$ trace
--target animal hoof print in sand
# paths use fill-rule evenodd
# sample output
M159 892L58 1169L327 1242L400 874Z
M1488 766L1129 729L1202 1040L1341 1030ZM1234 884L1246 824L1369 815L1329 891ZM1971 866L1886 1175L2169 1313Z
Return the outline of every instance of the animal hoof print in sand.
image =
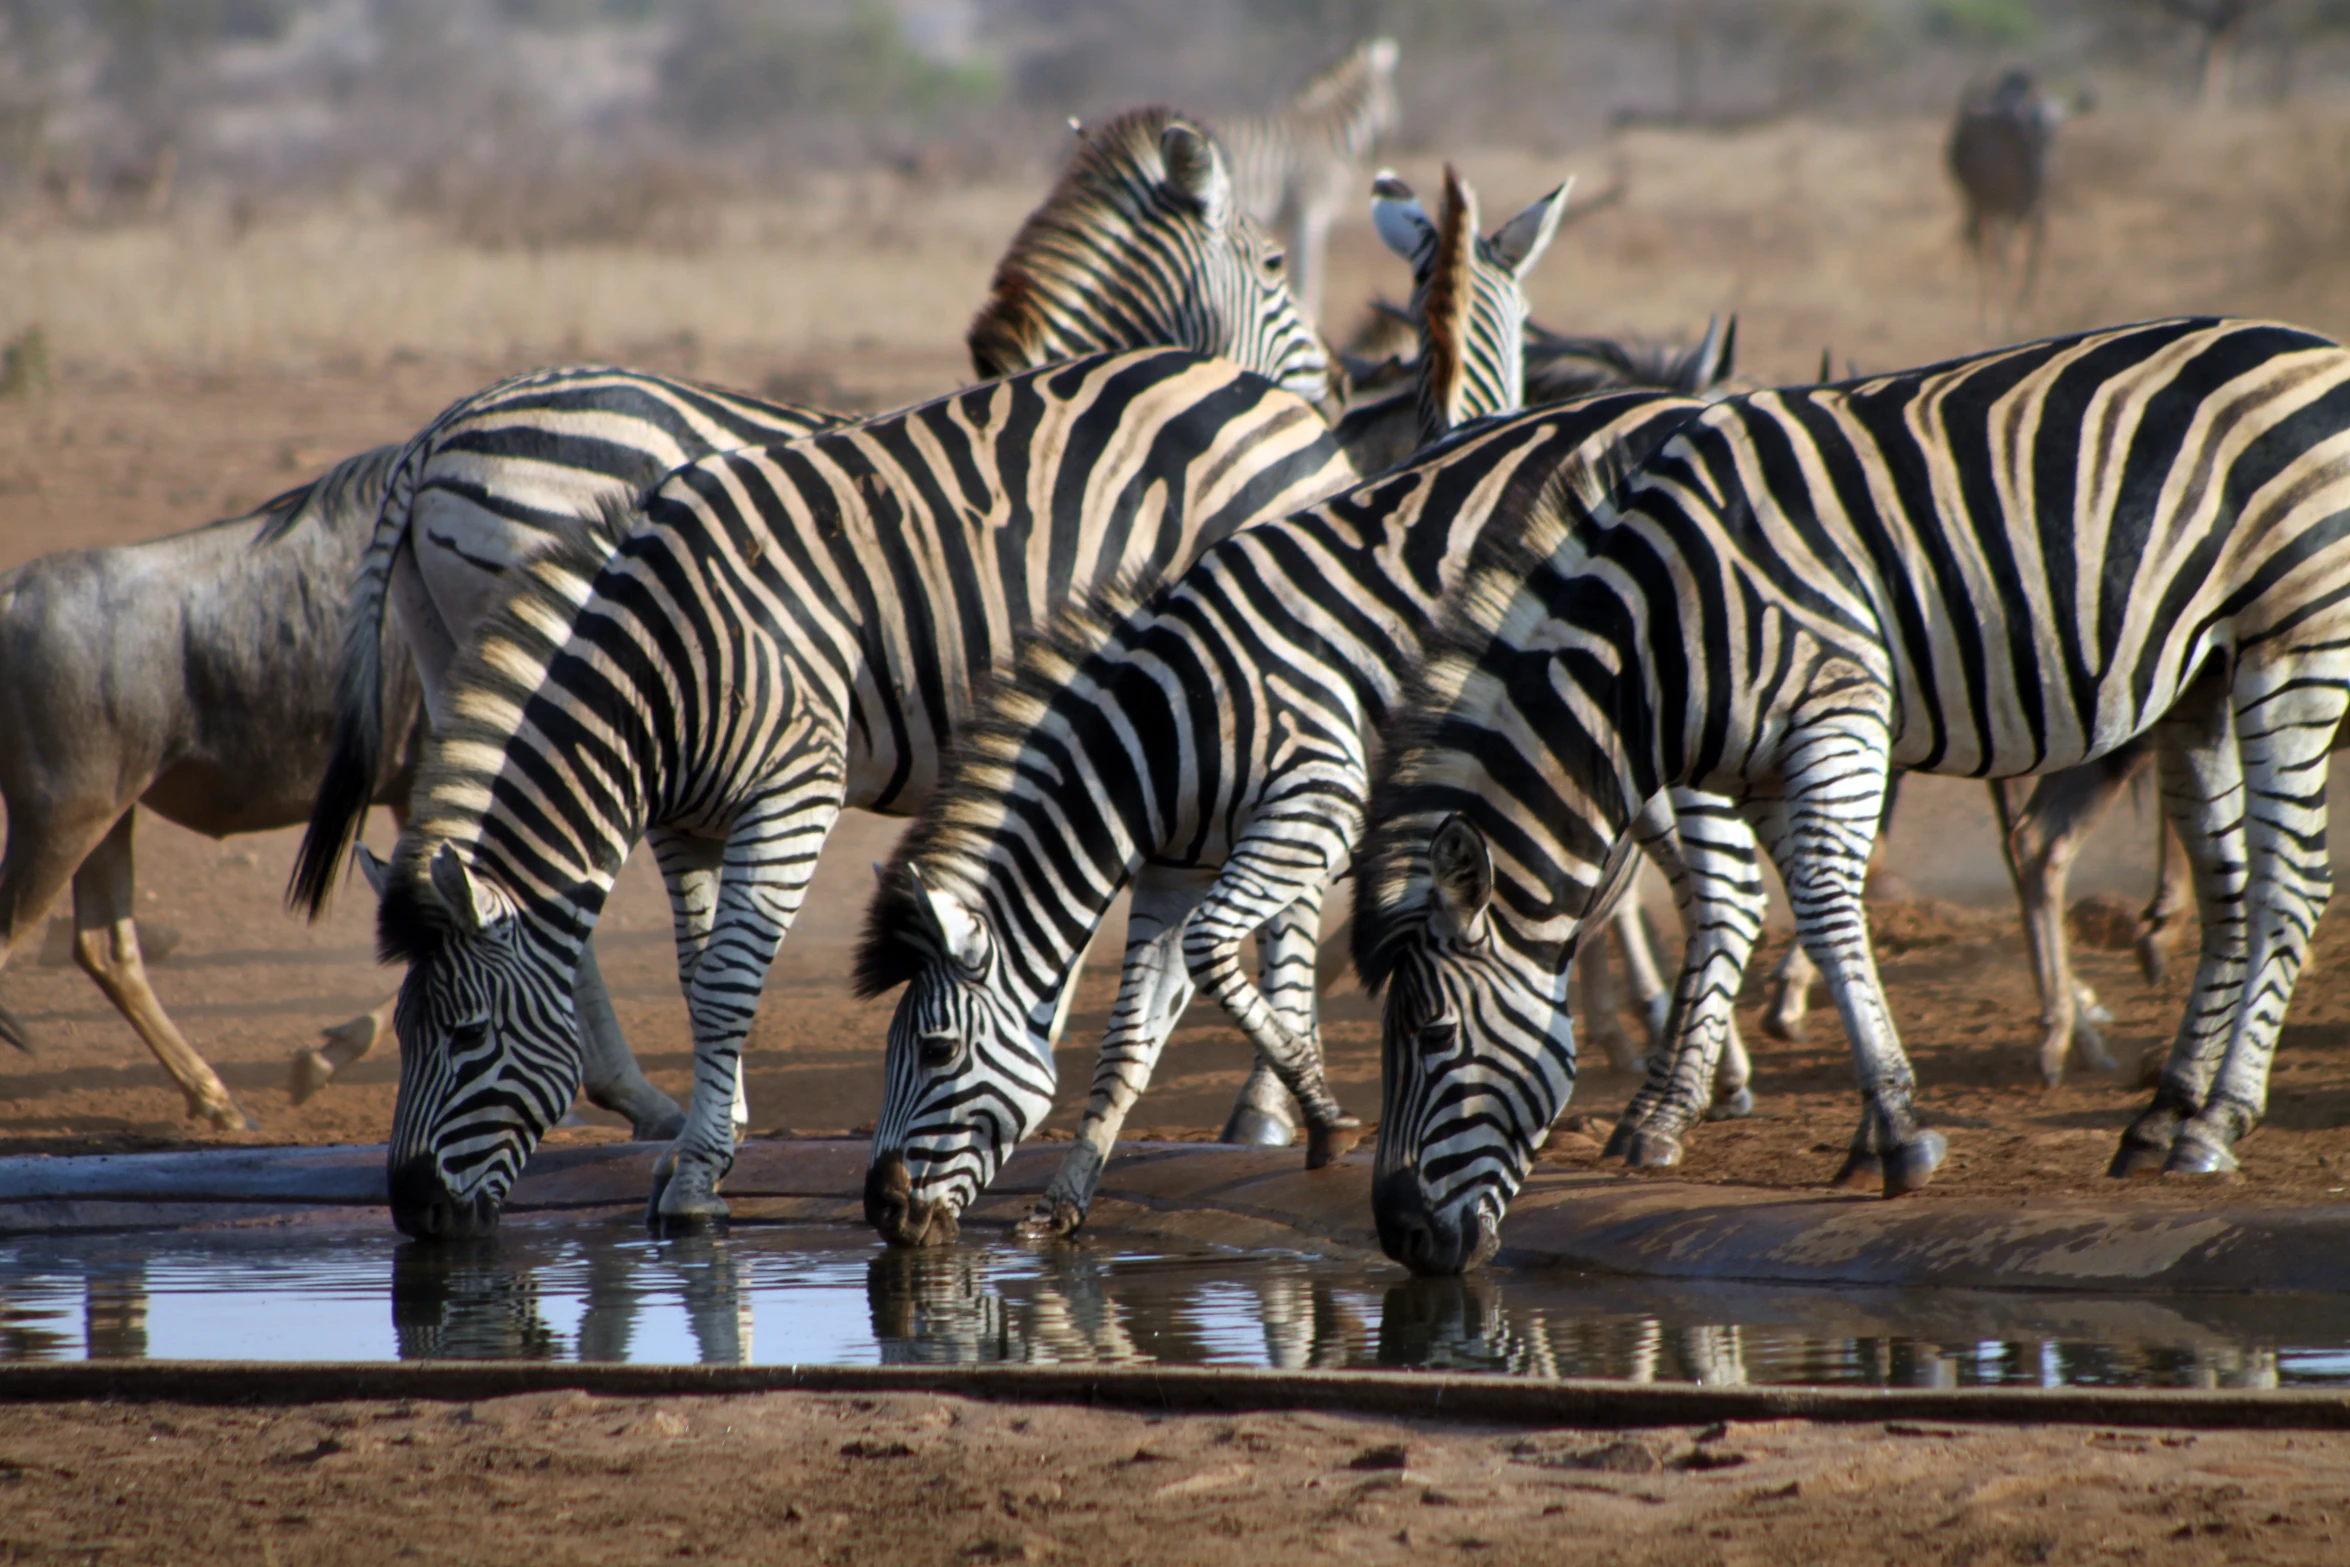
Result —
M1895 1149L1883 1159L1883 1195L1888 1198L1906 1195L1924 1188L1947 1157L1947 1139L1941 1132L1929 1130L1919 1133L1913 1141Z

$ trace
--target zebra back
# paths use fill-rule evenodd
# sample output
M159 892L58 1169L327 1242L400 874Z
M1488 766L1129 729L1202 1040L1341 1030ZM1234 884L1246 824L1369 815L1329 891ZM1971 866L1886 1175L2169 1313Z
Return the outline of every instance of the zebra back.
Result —
M1331 362L1327 350L1297 308L1274 245L1236 200L1224 151L1207 134L1164 107L1151 106L1079 131L1079 145L1054 190L1022 226L994 275L988 297L966 335L975 371L984 379L1090 353L1162 344L1221 356L1265 375L1313 403L1331 396Z
M418 515L446 503L470 514L463 555L484 579L475 588L496 587L538 555L593 538L605 549L617 542L607 502L618 495L633 499L662 474L710 451L789 439L839 421L834 413L619 368L594 366L533 370L456 401L408 441L385 477L374 529L352 582L337 670L336 716L328 764L288 888L288 904L314 918L322 913L361 825L379 765L383 726L380 661L394 569ZM436 606L459 636L494 607L478 602L467 619L448 603ZM429 677L423 691L429 708L439 698Z

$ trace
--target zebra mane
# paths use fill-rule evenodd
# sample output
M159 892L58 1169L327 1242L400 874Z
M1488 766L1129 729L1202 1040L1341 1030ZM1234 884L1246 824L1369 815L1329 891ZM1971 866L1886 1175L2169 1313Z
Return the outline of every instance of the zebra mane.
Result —
M1373 781L1365 820L1370 824L1358 853L1353 958L1367 993L1383 987L1427 897L1429 871L1424 850L1441 818L1471 785L1461 777L1458 756L1445 742L1446 732L1487 695L1472 689L1494 645L1510 639L1513 623L1543 610L1521 593L1529 578L1548 567L1586 521L1619 493L1633 466L1620 447L1563 463L1531 491L1530 499L1506 498L1471 554L1461 583L1447 599L1424 661L1405 684L1378 741L1383 761Z
M1428 275L1416 302L1422 326L1423 373L1418 384L1423 438L1448 430L1459 421L1458 407L1467 368L1469 319L1475 303L1476 271L1480 261L1477 199L1448 162L1444 170L1444 189L1437 222L1437 240Z
M953 885L960 893L981 878L992 857L995 833L1007 817L1002 804L1018 790L1016 764L1050 706L1087 667L1114 656L1134 633L1149 625L1166 578L1144 570L1071 603L1018 641L1011 665L981 682L970 718L960 725L941 759L939 782L894 849L867 912L853 976L853 989L861 999L877 996L912 978L930 950L909 866L920 860L932 885ZM935 861L958 864L958 870L940 870Z
M609 547L594 538L563 539L505 576L508 598L447 671L446 703L429 740L379 910L377 943L384 962L427 958L455 927L427 871L429 860L443 845L454 845L479 873L487 857L480 835L510 743L523 731L526 708L546 685L548 669L564 646L608 559ZM520 879L499 873L495 878L513 892Z
M255 549L273 544L290 536L308 521L330 527L337 518L361 519L371 527L389 474L405 448L396 442L342 460L316 478L275 495L245 513L224 521L241 523L264 517L267 521L252 541Z
M965 336L976 373L985 380L1045 363L1047 339L1072 296L1091 287L1100 271L1116 272L1130 265L1135 234L1164 224L1176 210L1165 188L1169 174L1162 151L1162 132L1177 122L1210 135L1205 124L1164 106L1148 106L1081 130L1077 149L1048 197L1024 222L995 271L987 298Z

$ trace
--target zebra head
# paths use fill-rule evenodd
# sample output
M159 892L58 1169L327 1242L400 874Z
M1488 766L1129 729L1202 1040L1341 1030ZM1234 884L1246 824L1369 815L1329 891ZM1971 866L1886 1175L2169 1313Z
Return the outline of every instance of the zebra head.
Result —
M1300 309L1288 280L1284 250L1239 206L1226 153L1204 129L1164 108L1147 108L1078 131L1079 147L1051 196L1027 221L998 267L988 299L966 335L975 370L986 379L1090 353L1162 346L1181 347L1231 360L1334 412L1337 392L1330 352Z
M580 1086L583 1068L574 1019L572 980L578 952L524 916L508 893L445 844L404 855L389 869L360 848L361 865L379 893L379 954L408 965L394 1017L402 1065L388 1163L391 1206L399 1230L420 1240L470 1239L495 1230L504 1198L543 1133L567 1111Z
M902 978L907 983L891 1021L887 1040L885 1097L872 1144L865 1195L867 1220L892 1244L910 1246L946 1244L958 1233L959 1213L991 1182L1006 1157L1050 1111L1057 1078L1051 1049L1062 1018L1055 1001L1074 989L1026 980L981 906L943 887L926 885L919 865L907 863L901 880L885 872L858 984L869 995ZM913 962L885 977L875 972L876 948L898 948L894 963Z
M1510 898L1497 898L1494 861L1483 831L1464 814L1447 815L1411 854L1391 829L1356 920L1357 961L1366 985L1387 985L1383 1022L1383 1098L1373 1190L1374 1214L1384 1250L1417 1274L1456 1274L1478 1266L1498 1249L1498 1227L1548 1129L1571 1093L1576 1059L1566 1003L1566 962L1573 949L1556 919L1521 917Z
M1522 281L1553 239L1573 183L1570 179L1522 210L1488 237L1479 237L1477 196L1448 163L1439 216L1432 222L1411 189L1390 170L1381 170L1373 183L1373 222L1385 244L1412 265L1415 283L1409 311L1419 327L1423 368L1419 380L1420 431L1423 442L1432 442L1467 420L1516 409L1524 400L1525 361L1524 342L1529 312Z

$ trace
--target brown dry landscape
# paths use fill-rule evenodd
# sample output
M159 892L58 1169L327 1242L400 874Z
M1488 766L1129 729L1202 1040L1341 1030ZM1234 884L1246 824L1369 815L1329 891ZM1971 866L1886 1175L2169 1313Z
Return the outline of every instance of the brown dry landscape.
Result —
M2339 1440L2252 1434L2115 1440L2067 1429L1916 1440L1820 1427L1740 1435L1748 1468L1577 1478L1485 1433L1298 1418L1242 1422L780 1397L675 1407L328 1408L278 1416L98 1406L11 1410L0 1427L0 1539L27 1560L472 1558L534 1548L583 1562L678 1554L823 1560L1304 1558L1326 1554L1551 1559L1568 1539L1611 1561L1874 1560L1921 1547L1932 1560L2339 1560L2350 1468ZM455 397L531 364L604 359L852 407L889 407L960 383L960 329L1037 181L943 185L877 172L724 208L697 249L468 250L410 218L332 204L233 226L203 211L111 228L0 230L0 335L38 325L52 368L48 386L0 403L0 569L53 549L143 540L247 508L352 451L405 436ZM1557 155L1453 148L1492 212L1512 209L1570 171L1621 196L1572 221L1531 282L1537 319L1561 330L1686 341L1716 312L1738 312L1740 371L1755 383L1812 378L1825 348L1839 371L1915 365L2014 337L2187 310L2261 314L2350 333L2350 112L2304 106L2270 111L2094 114L2067 128L2042 292L2017 320L1984 322L1939 160L1942 120L1782 124L1729 135L1639 131ZM180 937L154 978L165 1005L261 1124L253 1134L197 1135L159 1069L83 975L28 948L0 971L0 997L33 1028L38 1055L0 1058L0 1153L381 1140L389 1126L396 1063L381 1053L299 1108L287 1098L289 1055L388 994L398 976L373 964L366 899L346 894L316 927L281 912L295 832L210 842L148 817L139 827L141 918ZM1924 1200L1989 1191L2091 1193L2140 1089L2079 1070L2057 1091L2037 1086L2033 993L1982 790L1958 781L1912 780L1889 854L1908 891L1877 909L1890 999L1953 1157ZM864 817L844 824L780 961L747 1064L754 1127L763 1135L855 1129L875 1113L887 1002L854 1001L843 983L870 876L896 824ZM2350 1008L2341 913L2324 922L2283 1038L2269 1120L2245 1145L2240 1191L2321 1199L2350 1187ZM1680 1178L1807 1187L1831 1174L1855 1112L1848 1063L1832 1012L1803 1046L1768 1042L1746 1010L1760 1115L1700 1130ZM643 861L631 865L599 936L620 1016L655 1082L682 1095L691 1076L662 894ZM1248 1059L1239 1035L1202 1008L1180 1030L1134 1129L1195 1137L1217 1124ZM2170 1037L2185 986L2145 986L2127 953L2082 952L2123 1060ZM2118 808L2076 875L2075 893L2141 899L2151 882L2152 801ZM1340 1098L1367 1117L1377 1106L1376 1012L1353 994L1334 998L1325 1037ZM1333 332L1374 294L1399 295L1402 270L1359 221L1334 236ZM1114 976L1099 945L1061 1061L1060 1131L1073 1123ZM1592 1060L1551 1159L1587 1163L1633 1081ZM1402 1440L1413 1457L1393 1478L1346 1467L1362 1448ZM905 1428L909 1457L866 1463L838 1455ZM1405 177L1432 189L1435 161L1404 159Z

